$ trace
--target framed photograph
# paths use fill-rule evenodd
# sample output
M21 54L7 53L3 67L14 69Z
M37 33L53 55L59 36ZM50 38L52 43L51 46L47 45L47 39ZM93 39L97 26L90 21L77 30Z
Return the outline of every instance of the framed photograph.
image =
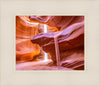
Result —
M16 16L16 70L55 70L84 70L84 16L59 16L55 15L51 16L50 15L48 16Z
M0 55L1 55L0 62L0 85L3 86L99 86L100 84L99 79L100 81L100 58L99 60L100 55L99 53L100 49L99 45L100 41L99 38L100 32L99 28L100 28L99 22L100 24L100 11L99 13L100 7L100 1L98 0L63 0L55 1L57 0L46 0L48 1L42 0L20 0L22 1L17 0L11 1L13 0L1 0L0 3L0 35L0 46L1 50Z

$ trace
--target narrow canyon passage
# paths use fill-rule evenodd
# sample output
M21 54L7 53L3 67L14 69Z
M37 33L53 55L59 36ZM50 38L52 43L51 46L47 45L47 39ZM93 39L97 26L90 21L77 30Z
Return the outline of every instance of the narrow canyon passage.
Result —
M16 16L16 70L84 70L84 16Z

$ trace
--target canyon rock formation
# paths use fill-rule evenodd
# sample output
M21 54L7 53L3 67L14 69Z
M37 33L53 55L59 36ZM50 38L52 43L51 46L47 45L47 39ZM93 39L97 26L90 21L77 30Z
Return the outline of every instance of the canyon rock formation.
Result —
M36 35L40 33L43 33L44 29L43 31L44 26L43 28L44 25L43 24L39 24L35 22L30 20L28 16L16 16L16 60L26 61L35 60L35 58L40 58L41 57L41 53L42 53L40 49L40 46L37 44L33 44L31 41L32 38ZM51 27L47 26L49 32L56 32L58 29L55 27ZM42 57L41 59L43 59ZM39 56L40 54L40 57Z
M61 65L62 69L69 70L83 70L84 68L84 16L17 16L16 19L16 58L17 62L20 61L24 61L28 62L20 65L20 64L17 65L17 69L20 69L25 70L23 69L29 70L33 69L38 70L38 69L43 70L41 69L47 70L47 69L51 70L55 70L57 69L56 64L57 64L56 60L55 45L54 38L56 37L57 39L60 53ZM42 49L51 56L50 57L51 60L46 64L45 63L45 62L40 63L38 60L43 60L43 55L41 49ZM45 32L44 34L44 24L46 24L48 29L46 34ZM37 60L39 62L37 63L32 64L30 61L35 61ZM42 64L43 67L41 68L37 67ZM34 65L35 65L35 67L31 66ZM28 64L27 65L27 66L24 65ZM44 66L43 63L44 64L46 65Z
M16 16L16 60L24 60L25 61L32 60L34 56L38 55L40 52L39 45L37 44L32 44L30 40L33 39L31 38L35 36L36 33L37 35L36 29L39 27L37 26L39 25L35 24L30 23L30 22L26 16Z
M68 68L78 69L81 70L79 69L84 69L84 18L82 15L81 17L79 16L77 17L76 15L75 17L71 16L69 17L68 15L67 17L63 16L53 16L55 17L50 17L46 19L48 20L40 20L40 22L46 23L51 26L54 26L60 29L59 30L58 32L50 33L45 33L39 34L34 37L33 36L32 43L34 43L39 44L43 49L45 52L50 53L52 59L55 64L56 62L55 45L54 39L56 35L58 35L57 37L60 53L61 65ZM37 19L39 22L39 20L38 16L37 18L35 16L35 20ZM33 19L34 17L29 17Z

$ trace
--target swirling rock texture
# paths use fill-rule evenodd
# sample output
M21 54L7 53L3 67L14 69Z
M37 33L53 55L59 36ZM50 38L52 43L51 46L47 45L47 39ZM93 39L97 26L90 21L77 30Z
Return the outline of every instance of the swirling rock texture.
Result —
M17 20L16 25L16 58L21 61L28 61L27 63L23 63L27 66L23 66L23 64L19 64L18 65L16 68L22 70L31 70L29 69L35 70L39 70L37 69L44 70L55 70L57 69L56 64L57 64L56 60L55 45L54 39L56 35L59 47L61 64L61 69L64 70L84 70L84 16L17 16L16 19ZM41 48L46 52L50 54L51 59L50 61L45 63L45 62L30 62L29 61L29 60L33 60L34 61L38 58L35 57L39 57L39 56L41 53ZM45 23L48 27L48 33L42 33L43 31L43 26ZM42 65L42 67L39 66ZM42 57L41 59L43 59ZM43 65L44 64L46 65Z
M29 18L28 16L16 16L16 60L28 61L33 60L34 60L34 59L37 55L39 57L40 52L41 54L40 50L41 52L39 45L37 44L33 44L31 41L32 38L36 35L42 32L43 32L43 24L39 24L35 22L32 22ZM57 28L56 27L52 27L52 28L48 26L49 30L49 32L53 32L57 31Z
M31 40L32 36L33 38L36 33L37 33L36 30L38 27L38 25L36 24L32 24L32 21L30 24L30 21L29 21L27 16L16 16L16 60L21 60L25 61L32 60L34 57L35 56L39 54L40 52L39 45L35 44L32 44L30 40Z

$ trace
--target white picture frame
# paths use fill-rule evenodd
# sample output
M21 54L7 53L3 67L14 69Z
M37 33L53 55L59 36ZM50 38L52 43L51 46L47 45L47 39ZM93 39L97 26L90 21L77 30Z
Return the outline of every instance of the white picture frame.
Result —
M49 1L43 0L20 0L22 1L17 0L11 1L13 0L1 0L0 2L1 6L0 13L0 49L1 47L0 54L1 55L0 62L0 85L3 86L99 86L100 84L99 82L100 78L100 53L99 55L100 47L99 48L100 40L100 29L99 31L100 25L99 26L100 20L100 11L99 13L100 7L100 1L98 0L58 0L60 1L54 0L47 0ZM16 22L15 19L16 15L84 15L85 17L85 70L83 71L32 71L26 70L28 71L16 71L15 64L15 48L16 50L15 43L15 36L16 32L15 27Z

